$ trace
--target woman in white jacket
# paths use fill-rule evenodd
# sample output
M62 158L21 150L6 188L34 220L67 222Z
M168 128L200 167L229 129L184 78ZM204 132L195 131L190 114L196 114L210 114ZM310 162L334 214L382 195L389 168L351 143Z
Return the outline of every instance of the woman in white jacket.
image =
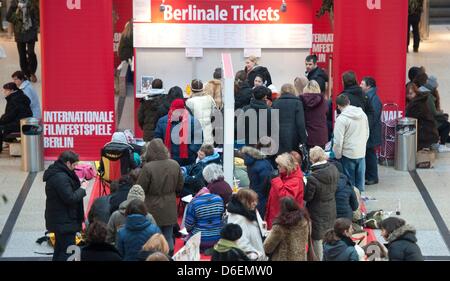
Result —
M214 99L209 95L205 94L203 90L203 83L199 80L196 79L191 82L191 86L192 94L191 98L186 101L186 105L191 111L194 116L200 123L202 127L204 140L204 144L214 144L213 132L211 121L213 111L216 106Z
M237 243L240 249L241 249L247 254L250 259L262 261L263 260L267 260L264 249L263 242L263 238L266 234L263 228L263 222L256 208L258 198L257 193L250 189L240 189L237 194L234 194L227 206L228 219L228 223L238 224L242 229L242 235Z

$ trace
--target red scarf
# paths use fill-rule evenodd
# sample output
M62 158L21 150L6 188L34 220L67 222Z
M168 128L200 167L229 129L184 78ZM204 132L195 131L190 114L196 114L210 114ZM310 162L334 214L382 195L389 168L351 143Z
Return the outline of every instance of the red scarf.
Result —
M168 123L166 129L166 133L164 142L166 146L173 157L171 150L172 141L171 137L172 121L178 121L180 120L178 111L176 116L174 116L175 120L172 120L172 116L175 110L183 110L181 117L182 127L179 133L180 143L179 148L180 146L179 156L182 160L188 158L188 137L187 132L188 134L189 118L189 112L185 108L185 103L183 99L175 99L172 103L168 115Z

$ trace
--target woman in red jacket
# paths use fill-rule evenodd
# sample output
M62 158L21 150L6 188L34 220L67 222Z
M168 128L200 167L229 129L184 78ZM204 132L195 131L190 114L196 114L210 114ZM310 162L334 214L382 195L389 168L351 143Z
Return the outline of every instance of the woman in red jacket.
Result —
M278 166L279 175L272 179L269 197L267 205L266 216L267 228L271 230L273 221L278 215L280 211L280 199L286 196L292 196L299 205L301 207L303 207L303 199L304 189L303 174L298 164L293 157L293 156L288 153L284 153L276 158L276 162Z

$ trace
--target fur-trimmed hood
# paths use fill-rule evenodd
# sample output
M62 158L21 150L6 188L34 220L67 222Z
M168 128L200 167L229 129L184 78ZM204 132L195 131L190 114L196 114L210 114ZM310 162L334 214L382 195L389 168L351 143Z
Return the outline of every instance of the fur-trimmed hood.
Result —
M404 240L408 240L414 243L418 242L417 241L416 234L416 230L413 226L409 225L405 225L393 231L389 236L387 240L390 243L394 242L394 241L402 239Z
M266 158L266 157L261 151L257 149L252 147L247 146L242 148L242 153L251 157L257 160L261 160Z
M158 161L170 159L168 150L161 139L153 139L152 141L147 144L146 148L145 157L148 162L154 161Z

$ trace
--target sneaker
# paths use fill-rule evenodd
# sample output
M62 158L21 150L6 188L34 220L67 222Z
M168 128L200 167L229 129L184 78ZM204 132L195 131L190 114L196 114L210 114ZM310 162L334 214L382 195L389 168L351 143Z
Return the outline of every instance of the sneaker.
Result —
M441 153L446 152L450 152L450 148L445 145L439 145L438 152Z

